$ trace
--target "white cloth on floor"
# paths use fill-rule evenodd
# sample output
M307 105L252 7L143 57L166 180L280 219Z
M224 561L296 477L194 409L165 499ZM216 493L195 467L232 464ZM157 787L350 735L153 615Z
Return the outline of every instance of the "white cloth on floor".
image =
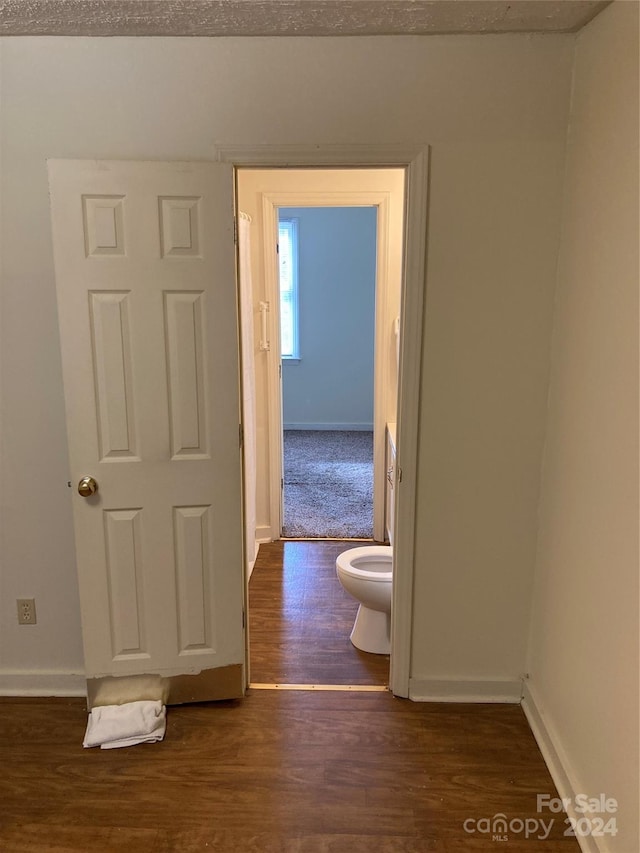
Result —
M103 749L108 749L160 741L164 738L166 727L166 708L161 701L144 700L131 702L120 705L95 706L90 713L83 746L87 748L99 746Z

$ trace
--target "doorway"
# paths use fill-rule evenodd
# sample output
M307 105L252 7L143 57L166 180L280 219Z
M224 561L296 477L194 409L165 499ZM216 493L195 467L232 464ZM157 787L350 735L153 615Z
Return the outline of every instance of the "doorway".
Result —
M219 145L215 154L219 162L232 163L236 168L236 178L242 169L351 169L397 167L406 170L405 227L402 256L402 285L401 316L402 344L399 355L399 380L397 436L397 486L394 492L395 511L394 576L392 603L392 655L389 686L394 695L407 697L409 693L414 567L416 493L422 353L423 317L425 291L430 150L422 144L380 145ZM264 504L269 504L268 458L259 473L268 475L258 478L258 490ZM256 542L272 540L267 518L258 518L255 531ZM258 221L262 225L264 201L261 193L253 193ZM261 329L270 329L267 304L259 319ZM252 275L258 274L261 265L251 262ZM275 247L265 247L262 259L274 252Z
M382 542L385 537L385 425L396 422L398 398L398 339L396 333L401 306L405 188L405 169L380 169L237 169L237 197L239 210L251 220L251 274L254 292L250 309L256 328L253 350L255 358L256 512L256 542L268 542L280 538L282 527L283 447L282 365L280 342L280 295L278 249L278 210L283 207L312 208L375 208L376 226L375 344L373 402L374 504L373 538Z
M297 539L373 539L373 458L375 342L377 207L282 207L278 209L279 316L282 381L282 537Z
M402 276L405 169L397 169L275 170L237 170L238 210L251 221L251 274L254 290L250 306L257 330L254 343L256 388L256 457L259 483L269 483L268 502L261 505L259 492L256 499L257 538L263 543L256 565L249 589L249 626L255 671L271 671L255 657L268 645L269 625L263 614L252 613L251 601L268 597L259 587L266 581L262 573L274 569L263 564L266 551L278 555L271 542L280 539L283 525L282 496L287 487L283 467L283 427L330 427L334 433L368 432L373 452L373 520L366 538L385 539L385 456L387 425L396 422L398 394L398 336ZM313 273L320 273L320 291L331 290L325 283L334 262L347 267L347 274L332 293L322 292L311 308L311 318L301 317L301 340L281 327L282 310L279 270L282 258L278 251L281 222L293 223L303 239L308 229L307 213L325 220L333 213L363 219L369 235L369 263L364 286L369 292L369 409L336 405L347 373L347 360L358 351L353 342L347 342L342 355L338 355L334 385L325 390L329 405L317 406L320 393L307 376L297 384L304 389L302 405L293 416L285 394L287 371L313 373L313 337L308 324L318 326L323 312L328 316L328 327L320 328L316 343L321 351L327 348L327 329L335 325L347 287L356 289L355 305L366 301L350 277L357 275L353 263L340 255L336 233L311 249ZM303 681L314 681L315 664L323 652L338 672L355 672L353 654L360 655L348 640L358 606L342 589L335 575L335 556L319 546L310 554L285 542L272 591L291 589L282 605L291 609L278 617L280 639L302 620L307 637L316 636L315 627L325 636L318 640L308 671L296 664L292 671L309 674ZM338 600L344 595L345 612L351 606L350 625L338 627ZM316 565L318 590L309 586L313 565L306 576L299 575L302 560ZM352 404L366 381L360 375L344 395ZM349 327L367 314L363 309L358 319L356 310L339 334L348 337ZM302 587L310 610L302 612L298 593ZM302 288L312 279L307 268ZM297 637L295 644L302 654L302 637ZM260 520L266 516L265 532L260 531ZM331 547L346 550L349 541ZM303 429L306 439L315 430ZM341 648L344 652L343 666L339 664ZM388 658L384 665L388 684ZM274 681L286 677L284 669ZM282 359L283 347L290 359ZM348 230L341 221L339 231Z

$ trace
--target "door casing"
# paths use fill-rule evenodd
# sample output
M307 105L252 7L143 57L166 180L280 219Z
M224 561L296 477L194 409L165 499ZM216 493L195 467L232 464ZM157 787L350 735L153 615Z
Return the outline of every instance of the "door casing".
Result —
M430 150L425 144L405 145L302 145L217 145L215 155L217 160L239 167L268 168L322 167L345 168L371 167L375 168L404 167L406 171L405 204L405 239L401 307L401 335L398 398L396 487L394 491L395 507L394 579L392 601L392 651L389 687L396 696L408 697L411 666L411 648L415 562L416 505L422 349L425 304Z
M274 537L281 534L283 524L281 486L283 474L282 446L283 412L283 392L280 368L277 256L276 251L278 207L345 207L370 206L376 208L377 223L376 256L376 312L375 329L376 351L374 370L374 472L373 539L384 541L385 430L387 403L384 390L388 383L384 360L379 357L380 342L383 338L383 325L389 311L382 310L389 298L389 276L387 253L390 210L389 193L380 191L340 191L328 189L323 192L302 191L293 193L289 191L263 193L262 216L265 256L264 278L267 304L274 307L269 311L271 321L270 328L272 344L267 355L269 362L268 374L270 502L271 527Z

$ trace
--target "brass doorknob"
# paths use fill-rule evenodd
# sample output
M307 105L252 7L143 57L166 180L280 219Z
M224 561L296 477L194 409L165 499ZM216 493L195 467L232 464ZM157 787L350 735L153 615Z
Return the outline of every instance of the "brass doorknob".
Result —
M98 484L94 478L90 476L86 476L81 479L78 485L78 491L81 496L85 497L89 497L95 494L98 490Z

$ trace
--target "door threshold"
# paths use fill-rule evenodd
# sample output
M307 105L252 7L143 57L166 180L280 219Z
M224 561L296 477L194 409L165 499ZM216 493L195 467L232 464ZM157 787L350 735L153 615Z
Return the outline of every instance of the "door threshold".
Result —
M389 685L347 685L315 684L257 683L249 683L249 689L262 690L280 690L318 692L326 691L343 692L389 692Z
M303 537L291 537L281 536L278 541L292 541L297 542L312 541L329 542L333 541L340 542L349 541L360 542L375 542L377 541L370 537L365 538L355 537L326 537L322 536L314 537L309 536Z

